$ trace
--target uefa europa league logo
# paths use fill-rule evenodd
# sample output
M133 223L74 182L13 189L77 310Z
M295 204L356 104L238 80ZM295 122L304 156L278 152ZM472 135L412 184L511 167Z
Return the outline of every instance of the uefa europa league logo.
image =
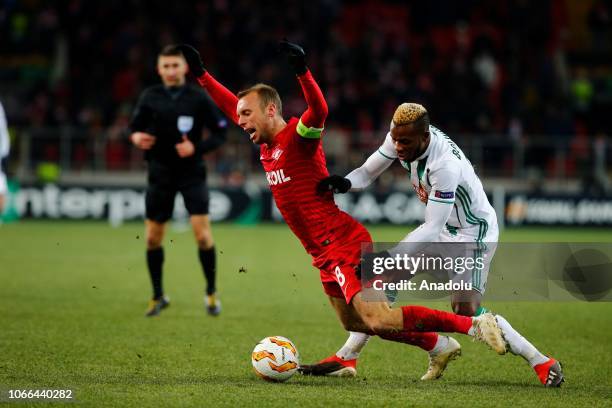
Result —
M188 133L193 128L194 118L191 116L179 116L177 120L177 127L179 131L183 135Z

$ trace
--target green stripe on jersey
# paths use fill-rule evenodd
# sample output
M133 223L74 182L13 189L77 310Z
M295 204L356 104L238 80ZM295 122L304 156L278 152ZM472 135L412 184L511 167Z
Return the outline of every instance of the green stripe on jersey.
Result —
M306 127L303 123L301 119L300 119L297 125L296 132L302 137L312 139L316 139L321 138L321 134L324 128L322 128Z
M483 225L471 212L467 200L458 189L456 193L457 198L461 203L464 213L467 222L473 225L479 225L479 231L478 236L476 242L481 241L484 235L483 232Z
M469 195L466 190L462 186L458 186L456 191L456 195L462 205L466 218L467 222L473 225L479 225L479 232L478 237L476 241L480 243L488 231L488 225L487 221L482 218L475 216L471 211L470 207L471 203L471 199Z
M393 158L389 156L388 156L385 154L379 149L378 148L378 152L384 157L390 160L395 160L395 158Z
M470 205L472 204L471 198L467 191L463 186L459 185L458 185L457 189L461 191L466 197L467 198Z
M452 204L450 205L454 204L454 200L452 201L445 201L437 199L429 198L427 199L432 201L448 204Z
M426 167L427 157L419 161L418 162L417 167L417 171L418 179L421 180Z

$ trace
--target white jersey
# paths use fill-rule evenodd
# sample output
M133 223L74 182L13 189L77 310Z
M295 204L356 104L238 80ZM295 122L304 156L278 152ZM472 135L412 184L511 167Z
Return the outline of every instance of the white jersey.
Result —
M8 156L10 147L10 142L5 112L1 103L0 104L0 160Z
M0 102L0 161L8 156L10 147L9 132L8 134L7 123L5 113L2 105ZM0 162L0 195L4 195L7 190L7 181Z
M483 241L492 227L497 232L497 220L495 212L488 200L480 180L476 174L472 165L460 148L443 132L434 126L430 126L430 142L428 147L420 158L410 163L400 160L401 165L407 170L413 186L418 195L434 201L452 204L454 207L446 223L449 230L478 229L476 240ZM377 151L388 159L394 159L398 156L389 132L383 144Z
M430 142L425 152L416 160L412 162L399 161L407 171L412 184L420 199L426 203L425 222L403 238L398 245L388 250L390 256L428 252L439 255L439 251L474 251L474 256L485 258L484 267L475 268L466 277L470 278L474 289L484 294L491 260L495 252L498 235L498 229L496 215L487 198L482 185L471 164L459 147L447 136L437 128L429 126ZM363 165L349 173L346 177L351 183L351 191L363 190L397 159L398 155L389 132L380 148L369 157ZM436 246L432 243L473 243L474 246Z
M400 160L401 165L407 170L412 184L420 199L427 203L425 223L406 238L410 240L435 242L445 238L438 234L458 235L462 241L481 241L496 242L498 238L498 231L496 215L486 196L481 182L475 173L473 167L460 148L446 135L434 126L430 126L430 142L426 150L418 159L411 163ZM351 191L359 191L364 189L399 157L389 131L381 147L365 161L362 166L354 170L346 176L351 182Z

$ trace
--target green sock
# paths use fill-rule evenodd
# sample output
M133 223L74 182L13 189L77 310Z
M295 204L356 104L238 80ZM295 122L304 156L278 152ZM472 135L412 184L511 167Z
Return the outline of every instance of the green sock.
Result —
M476 311L475 316L479 316L485 313L489 312L491 311L486 308L481 306L480 305Z

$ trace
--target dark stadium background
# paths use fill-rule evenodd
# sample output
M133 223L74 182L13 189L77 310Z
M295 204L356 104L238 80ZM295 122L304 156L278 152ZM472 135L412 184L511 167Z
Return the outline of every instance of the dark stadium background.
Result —
M22 188L52 182L61 188L78 187L143 187L144 179L142 153L130 146L125 128L140 90L159 81L155 71L156 54L166 43L192 43L201 51L207 68L235 92L259 80L279 87L287 115L299 115L305 107L297 82L276 50L277 40L286 37L305 46L308 62L330 105L325 141L329 171L343 174L361 163L382 141L395 106L404 101L419 101L429 109L433 123L457 141L474 164L490 195L498 187L497 211L520 215L509 223L612 224L609 177L612 167L612 149L610 141L612 98L612 27L610 2L566 0L515 1L350 1L316 0L308 2L194 1L189 2L135 1L2 1L0 24L0 98L7 112L13 147L8 163L8 177ZM266 188L256 149L237 127L232 127L229 143L208 158L212 185L220 189L257 185L266 199ZM385 173L371 191L384 195L394 191L411 190L401 166ZM533 197L549 200L543 209L558 214L547 221L540 216ZM29 217L28 195L13 205L13 213ZM596 206L592 219L580 219L580 206ZM577 213L569 216L558 209L570 206ZM239 200L240 209L250 204Z
M612 393L612 328L610 268L612 233L612 2L591 0L260 1L0 0L0 100L7 113L12 146L6 166L10 191L0 225L0 404L8 401L8 390L73 389L75 402L90 406L243 406L483 406L609 406ZM498 355L459 335L464 354L435 382L418 381L427 366L427 355L416 348L372 338L361 356L357 378L346 380L295 375L287 384L266 383L254 375L250 361L252 348L265 336L282 335L296 343L302 363L313 363L335 351L347 338L321 289L317 270L274 206L256 150L237 126L230 129L228 143L208 157L213 231L218 252L218 287L224 310L218 318L208 316L203 306L203 280L186 214L179 197L165 241L164 285L173 305L156 318L143 317L150 294L145 258L144 210L145 166L141 152L129 144L126 130L136 99L144 87L160 82L155 71L156 55L164 44L186 42L198 47L210 72L235 91L259 81L279 87L287 116L300 114L306 106L289 66L276 52L276 42L284 37L303 45L330 107L324 140L330 172L344 174L358 165L381 144L396 105L409 100L425 104L434 123L456 141L475 166L503 227L495 260L505 267L492 269L484 305L504 317L542 351L562 361L567 381L560 389L544 389L523 359ZM422 218L425 208L414 194L404 169L396 164L364 193L337 195L335 201L364 223L376 242L399 242ZM449 302L409 298L410 302L450 311ZM576 255L584 246L597 250L592 266ZM502 255L507 243L530 249ZM555 259L548 264L530 251L542 250ZM508 291L495 297L494 285Z
M290 71L276 52L277 41L284 37L303 44L308 53L308 63L322 87L330 107L325 143L330 172L345 173L358 165L380 144L395 106L404 101L419 101L429 109L433 123L457 141L472 161L490 194L498 187L497 210L520 216L507 220L512 223L612 224L609 177L612 153L610 141L612 98L612 40L609 1L428 1L424 2L372 1L251 2L247 1L154 2L128 1L3 1L0 16L0 98L7 113L12 139L12 154L6 163L13 190L49 182L62 187L142 187L144 180L142 153L130 146L125 130L136 99L143 88L158 82L154 66L158 50L167 43L192 43L201 51L207 68L234 91L262 80L279 88L287 115L300 115L305 105ZM223 189L257 185L266 199L266 188L256 150L237 127L233 127L228 145L208 158L212 186ZM383 175L372 191L382 194L409 189L400 165ZM12 205L11 217L32 215L27 194ZM545 219L538 215L542 209L535 208L534 196L546 200L543 210L557 215ZM580 208L594 206L600 215L584 221ZM239 208L248 208L250 203L239 200ZM569 206L573 214L562 213Z

